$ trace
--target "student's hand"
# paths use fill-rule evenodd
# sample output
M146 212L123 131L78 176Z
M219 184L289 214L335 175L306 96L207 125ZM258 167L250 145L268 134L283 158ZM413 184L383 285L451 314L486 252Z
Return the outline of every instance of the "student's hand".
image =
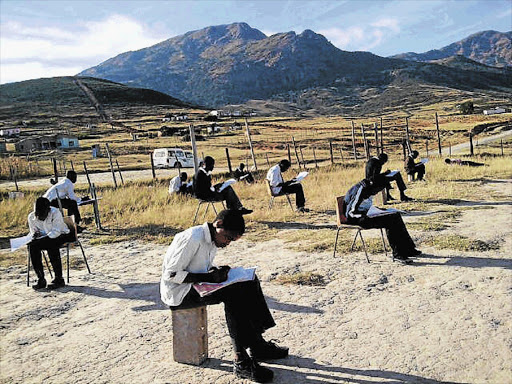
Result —
M36 239L42 236L42 232L38 230L36 230L33 234L33 239Z
M208 281L206 282L215 283L220 283L226 281L228 277L228 273L230 268L226 266L222 266L224 267L216 268L211 268L208 273Z
M387 174L391 173L391 171L389 169L385 171L384 174L385 175L389 175Z

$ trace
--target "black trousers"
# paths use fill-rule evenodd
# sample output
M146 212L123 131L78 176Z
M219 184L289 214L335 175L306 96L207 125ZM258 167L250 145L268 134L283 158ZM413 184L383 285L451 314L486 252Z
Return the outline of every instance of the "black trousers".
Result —
M414 242L410 236L399 212L390 214L382 215L374 217L365 217L357 219L350 219L348 222L359 225L364 228L385 228L386 230L387 238L395 257L409 257L415 248Z
M226 201L226 205L228 209L239 210L242 206L242 205L238 197L232 187L228 186L221 192L213 191L209 194L205 196L196 196L202 200L213 201Z
M196 304L211 305L224 303L225 316L229 334L234 344L235 352L242 352L242 349L248 348L262 340L262 334L268 329L276 325L271 314L263 294L258 277L251 281L239 282L223 288L211 294L201 298L193 287L185 297L181 305L177 307L171 307L171 309L183 307L184 308L192 306Z
M379 174L375 179L373 184L377 192L385 188L388 192L391 188L391 184L390 186L391 181L395 181L397 185L398 190L402 193L407 189L407 187L399 171L395 175L391 176L383 174Z
M74 215L75 224L79 224L81 222L81 218L77 203L76 201L71 199L65 198L66 199L61 199L61 203L63 208L67 209L67 212L68 216ZM51 201L50 205L54 207L59 208L58 200L56 199L55 199Z
M282 187L280 194L281 195L288 193L291 194L295 194L296 204L296 208L300 208L305 206L305 198L302 185L303 184L297 183L296 184L286 185Z
M409 174L413 175L417 174L417 178L418 180L422 180L424 175L425 175L425 165L422 163L418 163L420 164L416 164L413 170L409 170L408 173Z
M34 240L28 244L28 249L32 265L39 280L44 279L44 271L42 261L42 250L46 250L48 253L56 279L62 279L62 266L59 247L67 241L73 241L73 234L69 234L61 235L54 239L46 237L40 239Z

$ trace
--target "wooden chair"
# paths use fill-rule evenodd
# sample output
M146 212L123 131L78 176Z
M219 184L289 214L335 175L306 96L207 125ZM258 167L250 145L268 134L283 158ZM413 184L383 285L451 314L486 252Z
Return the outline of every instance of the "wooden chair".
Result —
M358 237L360 238L365 255L368 263L370 263L370 261L362 234L362 230L363 231L370 228L364 228L358 225L348 223L348 220L344 213L346 209L346 204L344 200L344 196L336 197L337 230L334 248L333 257L335 257L337 244L340 230L344 228L347 229L355 229L357 230L355 235L351 247L352 251ZM384 236L383 228L380 228L381 236L384 250L387 257L387 249ZM393 259L394 262L394 256Z
M288 193L280 194L274 194L271 187L270 182L267 178L266 180L267 186L268 187L268 191L270 198L269 206L268 209L271 210L273 206L274 200L277 197L281 196L285 196L287 200L292 211L293 212L295 212L290 198Z
M220 202L222 205L223 209L225 209L224 202L222 201L218 201L206 200L198 199L198 205L195 214L192 224L193 225L195 224L200 208L203 204L207 204L203 216L203 221L209 209L210 205L217 216L217 212L218 213L214 203Z
M91 272L84 250L82 245L78 238L77 229L75 221L73 216L67 216L63 218L65 223L68 227L70 229L70 233L74 234L74 240L69 241L61 245L59 249L66 248L67 279L67 283L69 284L70 278L70 270L69 251L71 246L79 246L87 268L89 275ZM30 283L30 255L28 255L27 260L27 287ZM47 259L46 253L47 252L43 251L43 256L44 258L51 277L53 277Z

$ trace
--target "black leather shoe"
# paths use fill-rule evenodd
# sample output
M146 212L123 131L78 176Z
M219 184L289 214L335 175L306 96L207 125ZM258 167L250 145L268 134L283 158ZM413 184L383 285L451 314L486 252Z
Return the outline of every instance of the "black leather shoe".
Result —
M405 195L402 195L401 197L401 201L404 202L413 201L414 199L409 197Z
M60 278L62 279L54 279L51 284L48 285L48 289L50 290L54 290L65 286L66 285L64 279Z
M238 362L235 360L233 370L237 378L248 379L260 383L266 383L272 381L274 375L271 369L260 366L253 358L248 358Z
M279 359L286 358L289 353L289 348L285 347L281 347L271 341L264 341L254 346L250 347L250 351L251 357L257 360L264 360Z
M411 256L418 256L422 254L422 251L417 249L414 249L411 253L410 257Z
M254 211L249 209L248 209L244 207L242 207L238 210L242 215L250 214Z
M395 256L394 260L400 263L408 265L413 263L413 261L407 257L399 257Z
M46 288L47 284L46 280L43 278L38 280L37 284L31 286L35 290L40 290Z

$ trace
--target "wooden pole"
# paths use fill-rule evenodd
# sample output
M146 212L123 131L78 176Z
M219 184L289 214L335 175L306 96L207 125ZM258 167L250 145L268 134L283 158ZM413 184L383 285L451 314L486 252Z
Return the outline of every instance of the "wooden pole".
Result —
M407 157L407 148L406 139L403 139L402 142L403 156L403 160L405 161Z
M330 155L331 164L334 164L333 151L333 146L332 141L329 141Z
M371 148L370 148L371 146L369 140L365 140L366 155L366 159L369 160L371 157Z
M316 156L315 147L313 147L313 153L315 165L315 168L318 168L317 160Z
M73 161L71 160L70 162L71 168L74 172L75 171Z
M384 152L383 137L383 119L384 118L380 117L380 150L382 154Z
M428 140L425 141L426 152L426 156L428 159L429 153Z
M300 170L301 164L298 154L295 141L293 136L292 138L292 142L294 147L294 151L296 156L297 163Z
M437 133L438 147L438 151L440 157L442 154L441 142L440 133L438 118L438 115L436 111L435 116L435 120Z
M288 156L288 160L290 163L291 165L291 152L289 143L287 143L287 150Z
M124 180L119 166L118 161L117 159L116 160L115 159L117 168L121 181L122 185L124 185Z
M156 175L155 170L153 157L151 153L149 154L150 158L150 161L152 174L152 178L155 179L156 179Z
M95 200L93 204L93 208L94 212L96 226L98 230L102 230L101 224L99 210L98 205L98 201L97 197L96 188L94 184L92 184L91 187L91 198Z
M501 155L504 156L503 139L502 141L502 139L500 140L501 144Z
M406 126L405 124L406 132L406 141L407 149L409 153L412 152L410 141L409 126L408 117L406 117L405 120Z
M16 192L19 192L19 187L17 181L17 167L16 169L13 165L11 169L12 174L12 178L14 182L15 186Z
M197 150L195 138L195 131L192 123L189 126L189 132L191 143L193 155L194 163L194 175L196 175L199 169L198 163ZM204 160L204 155L203 157L203 162Z
M364 125L362 122L361 126L362 138L364 146L364 150L366 155L366 158L369 159L368 156L368 148L367 144L368 144L366 139L364 127Z
M270 167L270 161L269 163L268 153L265 153L266 157L267 166Z
M471 154L469 155L474 156L473 138L473 136L471 132L469 134L470 153Z
M84 162L83 160L84 173L85 171L86 176L89 186L89 188L91 192L91 198L92 196L92 185L89 175L88 170L86 164L85 160Z
M54 178L56 184L58 181L58 175L57 162L55 158L52 158L53 167L54 173Z
M379 149L379 142L378 131L378 127L377 123L374 123L374 127L375 141L376 153L377 155L382 151L380 150Z
M246 117L245 119L246 133L248 138L249 144L250 149L254 167L254 168L257 172L257 165L254 153L251 137L247 119Z
M356 146L355 141L355 125L353 121L351 122L352 128L352 140L353 152L354 160L357 160Z
M233 173L232 166L229 153L229 149L227 147L225 148L226 156L227 160L228 168L230 175Z
M115 171L113 165L111 154L110 152L108 143L105 143L110 166L111 171L113 179L114 184L114 188L117 189L118 185L117 184L116 176L115 175Z
M343 155L342 148L340 145L339 149L341 161L343 162L344 160Z
M302 146L299 146L299 150L301 157L302 162L304 165L304 169L306 165L306 162L304 160L302 148Z

